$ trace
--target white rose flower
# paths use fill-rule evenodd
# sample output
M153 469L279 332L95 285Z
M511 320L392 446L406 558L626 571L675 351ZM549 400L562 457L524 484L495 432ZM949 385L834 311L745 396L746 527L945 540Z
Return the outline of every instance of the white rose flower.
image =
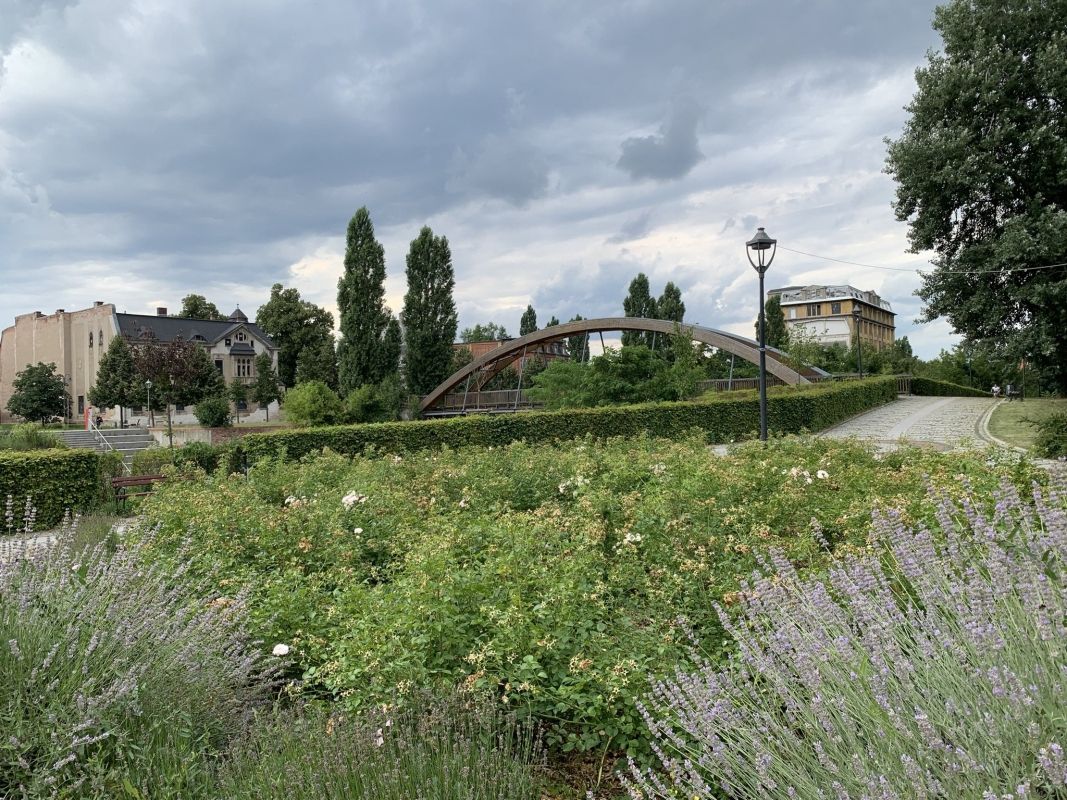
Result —
M278 657L283 657L289 654L291 650L289 646L283 643L279 643L274 646L272 651L272 655Z
M828 473L824 470L817 470L816 477L820 479L826 479L829 477Z

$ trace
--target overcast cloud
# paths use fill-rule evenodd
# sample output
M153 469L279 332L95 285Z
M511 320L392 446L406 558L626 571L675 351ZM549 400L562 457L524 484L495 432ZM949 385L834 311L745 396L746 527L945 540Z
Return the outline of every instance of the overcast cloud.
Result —
M358 206L367 204L386 250L389 303L400 309L407 245L425 223L452 242L461 326L493 320L514 331L526 303L533 303L540 319L618 314L631 277L644 270L657 294L668 280L680 285L692 321L751 335L757 284L742 249L758 223L790 248L895 268L923 266L925 258L907 253L906 227L892 218L893 183L882 172L885 136L898 135L914 86L913 71L938 42L929 24L934 3L909 0L770 2L667 0L509 2L285 0L0 0L0 327L27 311L83 308L100 299L142 314L197 291L228 311L238 304L252 315L278 280L333 310L347 221ZM928 357L953 341L944 322L917 328L916 275L851 267L779 251L768 285L846 281L881 293L898 311L898 334L909 334L917 353Z

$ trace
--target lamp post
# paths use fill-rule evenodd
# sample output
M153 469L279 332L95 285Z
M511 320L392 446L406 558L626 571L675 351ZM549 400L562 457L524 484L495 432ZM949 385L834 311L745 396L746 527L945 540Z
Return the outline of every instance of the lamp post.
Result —
M854 320L856 335L857 359L859 378L863 379L862 358L861 327L862 315L862 308L858 305L854 303L852 312Z
M152 424L151 392L152 384L151 380L146 380L145 385L147 392L147 407L149 418L149 428Z
M763 227L759 227L754 237L746 243L746 254L750 263L759 275L759 315L758 319L759 339L759 389L760 411L760 441L766 441L768 436L767 427L766 359L764 291L764 276L774 257L776 250L776 240L768 236Z

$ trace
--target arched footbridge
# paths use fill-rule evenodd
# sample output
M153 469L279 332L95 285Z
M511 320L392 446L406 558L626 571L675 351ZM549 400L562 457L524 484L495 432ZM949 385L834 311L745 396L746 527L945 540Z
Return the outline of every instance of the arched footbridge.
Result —
M550 345L575 336L624 331L644 332L667 336L675 334L679 327L682 333L694 340L732 354L754 364L759 363L759 347L756 341L734 334L712 328L663 320L632 317L612 317L569 322L542 329L510 341L474 360L452 374L420 401L419 414L431 414L446 396L479 389L494 374L517 359L542 352ZM812 367L805 367L800 373L787 363L785 352L767 346L767 372L787 384L800 384L827 375L823 371ZM518 409L517 392L500 393L517 396L514 405ZM505 405L513 405L510 398Z

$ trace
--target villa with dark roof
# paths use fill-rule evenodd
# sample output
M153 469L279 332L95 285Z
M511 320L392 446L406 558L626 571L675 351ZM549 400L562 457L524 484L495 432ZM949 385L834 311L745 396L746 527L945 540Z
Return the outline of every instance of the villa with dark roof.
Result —
M255 359L262 353L270 354L276 371L278 348L270 337L237 308L226 321L214 321L168 316L166 308L160 307L155 315L117 313L114 305L97 301L91 308L70 312L60 309L50 315L34 312L16 317L15 324L0 332L0 420L7 421L6 404L12 393L15 375L27 366L41 362L54 363L67 382L71 399L70 417L80 418L87 406L88 389L95 383L99 362L114 335L123 335L132 343L151 341L166 343L179 339L201 343L228 384L234 381L252 383L255 377ZM118 419L118 409L98 410L107 419Z

